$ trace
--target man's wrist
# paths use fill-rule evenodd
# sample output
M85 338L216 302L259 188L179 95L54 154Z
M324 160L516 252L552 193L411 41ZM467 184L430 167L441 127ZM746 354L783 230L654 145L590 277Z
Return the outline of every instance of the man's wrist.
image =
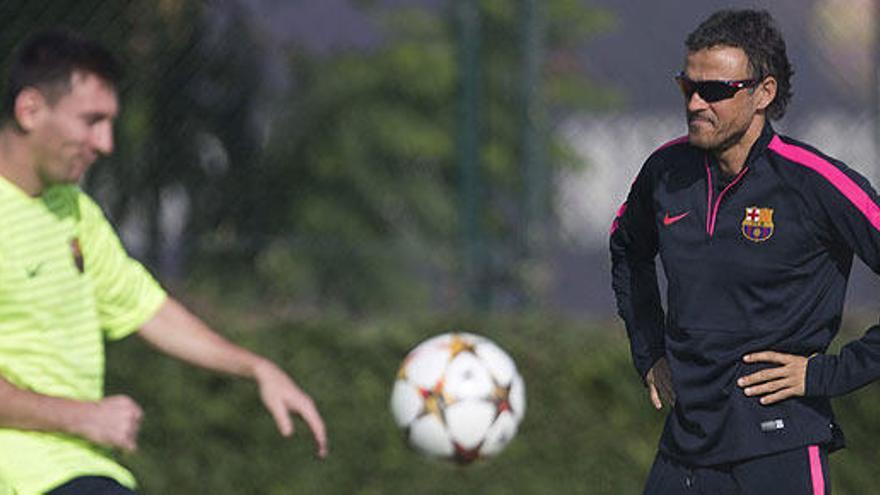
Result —
M807 358L807 362L805 374L804 387L804 397L817 397L827 395L826 388L823 383L824 367L829 356L822 354L814 353Z
M79 401L71 399L53 398L52 401L57 403L52 406L58 417L53 421L57 423L56 428L59 432L80 437L86 437L88 432L88 425L91 417L98 406L96 402Z
M269 359L255 355L249 367L250 371L250 378L259 382L264 377L271 374L276 373L279 369L277 365Z

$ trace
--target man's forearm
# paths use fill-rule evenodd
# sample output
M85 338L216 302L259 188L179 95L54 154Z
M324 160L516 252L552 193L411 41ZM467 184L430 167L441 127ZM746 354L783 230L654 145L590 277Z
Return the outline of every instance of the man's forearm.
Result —
M287 437L293 433L293 425L290 414L294 413L300 415L310 428L316 441L318 455L323 458L327 455L327 437L324 423L311 398L281 369L271 361L231 342L212 330L201 320L176 301L169 297L154 316L141 328L139 335L147 342L168 355L204 368L253 379L257 384L262 402L272 415L281 434Z
M810 396L819 396L836 397L853 391L875 381L880 379L880 323L868 329L860 339L854 340L843 346L837 355L830 355L820 354L810 359L807 374L805 395Z
M200 319L175 300L169 297L160 308L155 316L141 328L139 335L147 342L166 354L194 365L211 370L253 379L259 367L270 362L260 356L231 342L211 329Z
M87 408L94 407L94 403L49 396L22 389L0 377L0 426L8 428L78 434L77 425L82 423L82 419L87 413Z
M73 435L94 443L127 451L135 451L143 412L138 404L128 396L118 395L103 398L97 401L83 401L44 395L21 389L0 378L0 427L23 430L52 432Z

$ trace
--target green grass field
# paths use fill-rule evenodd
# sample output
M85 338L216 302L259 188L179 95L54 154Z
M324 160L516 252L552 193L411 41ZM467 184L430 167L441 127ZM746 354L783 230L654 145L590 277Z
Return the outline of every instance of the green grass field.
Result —
M210 493L215 494L461 494L639 494L661 430L663 415L652 409L630 364L624 334L617 323L597 324L550 318L545 315L362 321L334 320L288 321L225 309L222 314L209 314L209 321L223 321L226 333L233 339L280 362L316 400L328 426L331 450L328 460L316 461L305 425L300 421L294 440L280 438L250 383L213 375L170 361L133 338L109 347L108 393L127 392L142 404L146 413L139 452L122 460L134 470L146 494ZM515 358L527 384L528 410L517 437L498 458L465 467L423 458L407 448L388 411L391 387L399 363L409 349L427 336L454 330L482 333L502 345ZM851 448L832 456L832 478L835 494L871 494L880 475L880 388L872 386L835 403Z

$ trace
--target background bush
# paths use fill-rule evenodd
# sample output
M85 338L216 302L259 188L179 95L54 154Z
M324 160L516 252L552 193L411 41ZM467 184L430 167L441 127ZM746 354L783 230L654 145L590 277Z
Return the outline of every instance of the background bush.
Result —
M216 494L430 494L463 493L496 494L638 494L653 457L664 414L653 411L630 363L625 339L618 323L587 322L526 315L347 320L307 320L272 315L269 310L206 306L209 319L220 323L232 339L276 360L315 398L328 425L331 453L325 461L316 460L308 428L299 420L293 441L279 437L251 382L216 376L178 363L154 352L135 337L109 347L109 392L129 392L146 410L139 452L122 460L134 470L147 494L207 493ZM428 336L452 330L479 332L501 344L515 358L527 384L528 410L517 437L499 457L464 468L421 457L407 448L388 410L391 387L399 363L411 347ZM849 448L831 457L835 494L870 494L877 478L878 448L869 439L880 437L880 389L873 385L837 402L836 407L849 441Z

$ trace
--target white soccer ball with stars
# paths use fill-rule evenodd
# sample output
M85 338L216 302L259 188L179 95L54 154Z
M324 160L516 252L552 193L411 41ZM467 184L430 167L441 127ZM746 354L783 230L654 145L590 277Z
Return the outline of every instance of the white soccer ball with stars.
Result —
M391 397L391 409L396 423L405 433L408 443L418 451L429 456L451 460L464 464L498 454L515 436L526 409L525 386L513 360L504 350L487 338L472 333L447 333L430 338L419 344L407 355L399 369Z

